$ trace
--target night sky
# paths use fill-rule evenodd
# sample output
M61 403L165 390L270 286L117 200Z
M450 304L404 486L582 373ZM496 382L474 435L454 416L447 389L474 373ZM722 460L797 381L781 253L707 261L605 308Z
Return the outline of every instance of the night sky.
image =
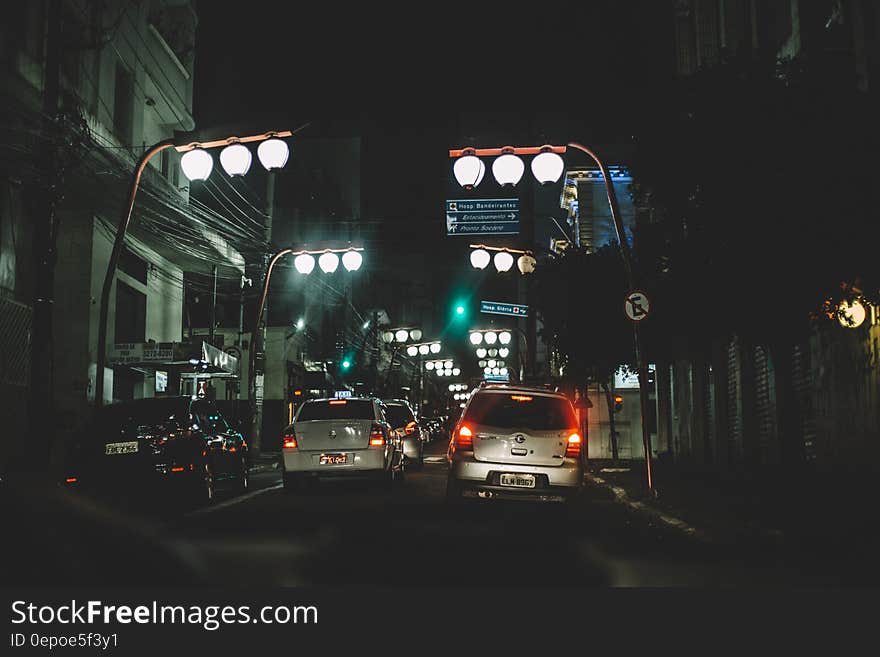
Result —
M450 163L447 150L456 146L559 143L575 139L602 149L630 143L642 120L661 99L673 73L672 20L667 2L589 1L570 4L536 3L528 10L510 4L410 4L393 11L378 3L354 7L330 3L286 5L255 0L247 2L199 2L194 109L198 129L233 123L256 130L294 128L309 122L301 136L360 136L362 140L362 219L381 225L382 248L419 258L428 288L445 297L460 284L462 243L445 238L442 203L449 190ZM411 263L402 262L402 271L412 271Z

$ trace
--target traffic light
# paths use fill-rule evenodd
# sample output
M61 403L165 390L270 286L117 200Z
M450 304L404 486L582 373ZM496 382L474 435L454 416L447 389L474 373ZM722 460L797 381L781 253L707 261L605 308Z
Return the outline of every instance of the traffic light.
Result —
M619 412L622 408L624 399L622 395L618 394L613 397L614 407L614 413Z
M341 366L344 371L345 371L349 370L352 364L350 360L351 359L346 358L342 361Z
M462 320L466 318L467 314L467 307L466 303L462 300L457 300L453 302L452 312L452 316L453 320Z

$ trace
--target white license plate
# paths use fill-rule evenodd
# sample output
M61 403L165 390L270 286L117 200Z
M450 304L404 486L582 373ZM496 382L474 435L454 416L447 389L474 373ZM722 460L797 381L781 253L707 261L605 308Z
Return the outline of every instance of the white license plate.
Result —
M133 453L138 452L138 441L129 441L131 442L110 443L105 445L105 455L113 455Z
M346 463L347 458L347 454L326 454L320 456L319 461L319 465L329 465L342 464Z
M504 473L500 475L500 485L505 486L523 488L535 488L535 476L530 474L524 474Z

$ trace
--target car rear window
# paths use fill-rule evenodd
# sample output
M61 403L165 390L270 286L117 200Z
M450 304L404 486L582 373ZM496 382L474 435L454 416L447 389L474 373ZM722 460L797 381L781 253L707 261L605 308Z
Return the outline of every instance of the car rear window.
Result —
M406 405L400 404L390 404L386 404L386 417L391 426L395 428L404 426L415 419L413 413Z
M577 427L577 423L570 402L564 398L516 393L485 393L475 395L467 408L465 420L478 424L507 429L561 430Z
M332 400L328 401L307 402L302 408L296 420L301 421L336 419L340 420L353 419L374 419L373 403L368 400Z

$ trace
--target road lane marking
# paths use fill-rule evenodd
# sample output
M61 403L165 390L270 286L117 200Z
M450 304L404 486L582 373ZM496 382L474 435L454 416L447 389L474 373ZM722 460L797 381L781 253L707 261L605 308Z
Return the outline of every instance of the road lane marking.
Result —
M283 488L283 482L279 484L247 493L231 499L209 506L194 510L185 515L190 516L212 512L240 503L267 492Z

